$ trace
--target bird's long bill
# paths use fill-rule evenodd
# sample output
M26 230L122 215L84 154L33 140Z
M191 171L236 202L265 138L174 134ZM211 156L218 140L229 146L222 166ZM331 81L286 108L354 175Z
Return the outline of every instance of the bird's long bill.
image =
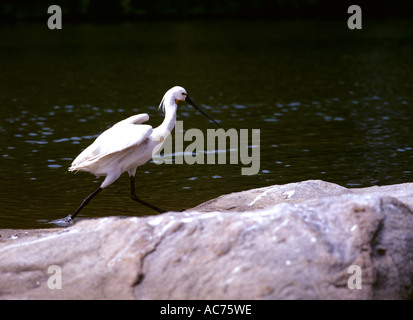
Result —
M204 115L214 122L220 129L222 127L210 116L205 112L190 99L189 96L186 96L185 101L189 103L192 106L202 113Z

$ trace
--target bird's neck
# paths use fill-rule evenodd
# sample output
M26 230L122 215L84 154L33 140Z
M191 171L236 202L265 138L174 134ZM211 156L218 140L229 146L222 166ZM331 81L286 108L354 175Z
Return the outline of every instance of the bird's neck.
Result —
M170 134L174 128L176 121L176 117L177 105L174 100L169 103L165 104L165 116L164 120L161 125L157 128L160 134L162 134L166 139L166 136Z

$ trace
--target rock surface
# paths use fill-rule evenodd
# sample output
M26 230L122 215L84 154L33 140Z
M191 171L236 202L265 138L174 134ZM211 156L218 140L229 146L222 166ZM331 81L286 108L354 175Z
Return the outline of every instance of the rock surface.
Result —
M413 183L356 189L348 189L325 181L311 180L287 185L278 185L221 196L184 212L173 212L141 218L123 218L113 217L83 220L65 229L21 231L0 230L0 299L413 299ZM58 266L61 271L61 289L50 289L58 283L57 274L49 266ZM357 282L348 268L355 264L362 273ZM361 289L350 289L349 283L361 283Z

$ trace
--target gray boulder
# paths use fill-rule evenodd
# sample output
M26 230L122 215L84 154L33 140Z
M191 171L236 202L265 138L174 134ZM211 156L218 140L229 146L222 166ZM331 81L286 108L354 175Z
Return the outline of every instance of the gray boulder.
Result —
M405 184L357 189L349 189L322 181L306 181L280 186L273 186L221 196L185 212L174 212L140 218L125 218L113 217L83 220L68 228L42 232L38 230L0 243L0 298L5 299L409 299L413 298L413 219L412 208L413 184Z

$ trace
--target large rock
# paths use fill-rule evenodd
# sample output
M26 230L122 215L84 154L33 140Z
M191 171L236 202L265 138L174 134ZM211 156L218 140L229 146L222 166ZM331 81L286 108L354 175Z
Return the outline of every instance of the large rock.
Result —
M406 184L358 189L348 189L322 181L306 181L282 186L273 186L222 196L186 212L172 212L144 218L122 218L112 217L79 221L72 227L27 235L0 243L0 298L7 299L407 299L413 298L413 219L412 208L413 184ZM61 268L62 289L50 289L49 285L56 285L56 275L47 271L53 264ZM361 289L353 288L352 284L361 284Z

